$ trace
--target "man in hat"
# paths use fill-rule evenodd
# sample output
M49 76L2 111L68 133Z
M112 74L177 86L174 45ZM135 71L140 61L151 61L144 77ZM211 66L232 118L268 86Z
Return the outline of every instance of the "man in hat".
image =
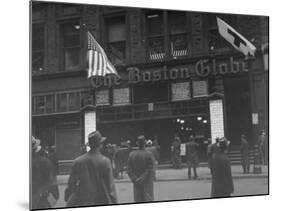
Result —
M226 153L228 146L228 145L227 141L223 138L219 140L219 151L218 151L214 154L212 156L210 164L212 177L212 183L211 196L214 197L229 197L231 193L233 193L234 189L233 184L231 169L229 160Z
M172 156L173 160L172 158L174 168L178 169L182 168L181 167L182 162L180 152L181 140L177 134L174 137L174 141L172 143Z
M90 148L89 152L86 153L75 159L68 182L67 188L65 192L65 201L67 201L67 206L85 206L94 205L117 204L117 198L116 193L111 164L110 160L106 157L102 155L100 151L102 147L102 143L106 138L101 135L99 131L94 131L88 135L88 144Z
M145 148L146 141L145 137L142 135L137 138L137 142L139 149L131 152L129 156L128 163L128 174L130 178L133 183L134 193L134 198L135 202L144 202L153 201L154 199L153 181L154 177L154 158L151 152L147 151Z
M32 190L32 194L31 205L32 209L44 209L51 208L54 204L58 198L58 192L55 191L55 193L50 191L49 188L53 185L54 179L52 169L52 165L50 161L47 157L40 155L40 151L42 148L40 144L40 140L32 136Z
M267 165L268 159L268 139L266 135L266 131L263 129L261 132L260 136L258 138L258 142L259 152L261 160L261 163Z
M241 162L243 170L244 175L249 173L250 166L249 159L249 145L247 139L246 141L246 137L245 134L242 134L241 137L240 154L241 152Z
M198 179L196 178L198 177L196 168L197 168L199 164L199 160L198 156L197 151L198 144L195 141L195 139L193 135L192 134L189 138L189 142L186 144L187 150L187 158L188 174L188 178L191 179L191 168L193 168L194 175L194 179Z

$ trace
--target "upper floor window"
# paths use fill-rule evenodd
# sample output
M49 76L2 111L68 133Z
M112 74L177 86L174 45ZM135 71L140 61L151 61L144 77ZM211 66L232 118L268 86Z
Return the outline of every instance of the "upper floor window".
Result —
M80 67L81 61L81 50L80 29L80 25L79 21L77 21L73 22L64 23L61 25L61 29L62 37L61 35L62 41L62 49L63 53L62 57L64 69L67 71L76 70Z
M106 27L107 45L107 49L110 60L113 64L120 65L125 63L126 57L126 19L124 15L122 16L113 17L107 18L105 20Z
M168 24L169 30L170 50L171 54L173 58L175 58L185 56L188 54L188 48L187 31L186 14L187 13L178 11L176 12L173 11L168 13Z
M146 12L145 16L146 22L146 28L147 44L147 48L149 60L160 60L164 59L165 55L164 38L164 26L163 11L157 10L154 10Z
M45 56L44 52L45 44L44 40L45 38L44 29L44 25L33 25L32 28L32 71L34 72L43 71L44 69L44 56Z
M208 35L208 46L210 51L223 50L231 48L231 45L219 34L217 24L217 17L221 18L221 19L234 28L237 26L235 15L217 14L206 14L205 17L205 21L207 25L208 29L207 33Z

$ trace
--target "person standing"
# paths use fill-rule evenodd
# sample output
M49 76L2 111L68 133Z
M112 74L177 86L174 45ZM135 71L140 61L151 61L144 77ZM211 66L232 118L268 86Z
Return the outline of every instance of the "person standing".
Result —
M198 179L196 178L198 177L196 168L197 168L199 164L199 160L198 156L197 151L198 144L195 141L195 139L193 135L192 134L189 138L189 142L186 144L187 152L187 158L188 174L188 178L191 179L191 168L193 168L194 175L194 179Z
M211 159L213 154L217 152L219 149L219 144L218 146L219 142L219 138L217 137L215 141L215 143L210 143L209 144L207 150L208 166L210 169L210 165ZM211 140L209 141L211 142Z
M245 174L248 174L250 169L249 156L249 145L244 134L242 134L241 137L240 154L241 152L241 162L243 170L244 175Z
M261 164L265 165L267 164L268 154L268 142L265 130L262 130L261 133L260 137L259 135L258 142L259 152L261 160Z
M172 144L172 152L173 164L174 168L178 169L181 168L181 157L180 153L181 139L176 135L175 134L174 140Z
M32 175L31 179L32 192L31 205L32 209L47 209L52 207L56 202L59 196L57 189L56 188L55 192L50 188L56 187L56 185L54 185L55 181L54 175L51 162L47 157L42 155L40 152L42 148L40 144L40 140L33 137L32 138Z
M133 183L134 197L135 202L146 202L153 201L154 199L154 190L153 186L154 176L154 158L151 152L147 151L145 148L146 141L145 137L142 135L137 137L137 142L139 149L131 152L129 156L128 163L128 174L130 178Z
M211 197L229 197L234 190L233 182L230 163L226 153L227 149L227 142L223 139L221 139L219 143L219 151L218 151L214 154L212 156L210 164L211 169L212 179Z
M100 205L113 204L117 204L117 199L114 180L113 177L111 162L108 158L101 154L102 143L106 138L102 136L99 131L94 131L88 135L88 144L90 148L89 152L82 155L75 159L73 164L65 193L65 201L67 201L67 207L79 206Z

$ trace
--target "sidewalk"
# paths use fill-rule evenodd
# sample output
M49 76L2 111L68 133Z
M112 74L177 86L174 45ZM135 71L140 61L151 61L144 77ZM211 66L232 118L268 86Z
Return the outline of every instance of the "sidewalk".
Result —
M161 169L161 168L156 170L156 181L177 181L188 180L187 172L187 168L177 169ZM233 165L231 167L233 179L254 178L264 178L268 177L268 167L266 166L262 166L262 173L258 174L252 174L254 173L247 174L243 174L241 165ZM197 170L198 177L197 180L206 180L211 179L211 176L210 171L208 167L198 167ZM58 184L62 185L67 183L69 175L58 175L57 178ZM117 183L124 183L131 182L127 174L125 172L124 175L123 179L115 179L116 184ZM253 166L251 166L251 171L252 173ZM193 170L192 173L193 175Z

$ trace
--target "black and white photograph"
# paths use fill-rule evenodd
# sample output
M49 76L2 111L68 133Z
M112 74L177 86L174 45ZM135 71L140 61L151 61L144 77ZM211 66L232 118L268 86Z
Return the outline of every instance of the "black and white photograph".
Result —
M198 11L188 10L186 6L182 11L166 8L152 8L109 5L60 2L29 1L30 17L29 33L30 43L30 136L29 140L30 154L30 201L29 208L33 210L86 207L127 204L179 201L236 197L269 195L269 141L269 16L258 14L247 14Z

